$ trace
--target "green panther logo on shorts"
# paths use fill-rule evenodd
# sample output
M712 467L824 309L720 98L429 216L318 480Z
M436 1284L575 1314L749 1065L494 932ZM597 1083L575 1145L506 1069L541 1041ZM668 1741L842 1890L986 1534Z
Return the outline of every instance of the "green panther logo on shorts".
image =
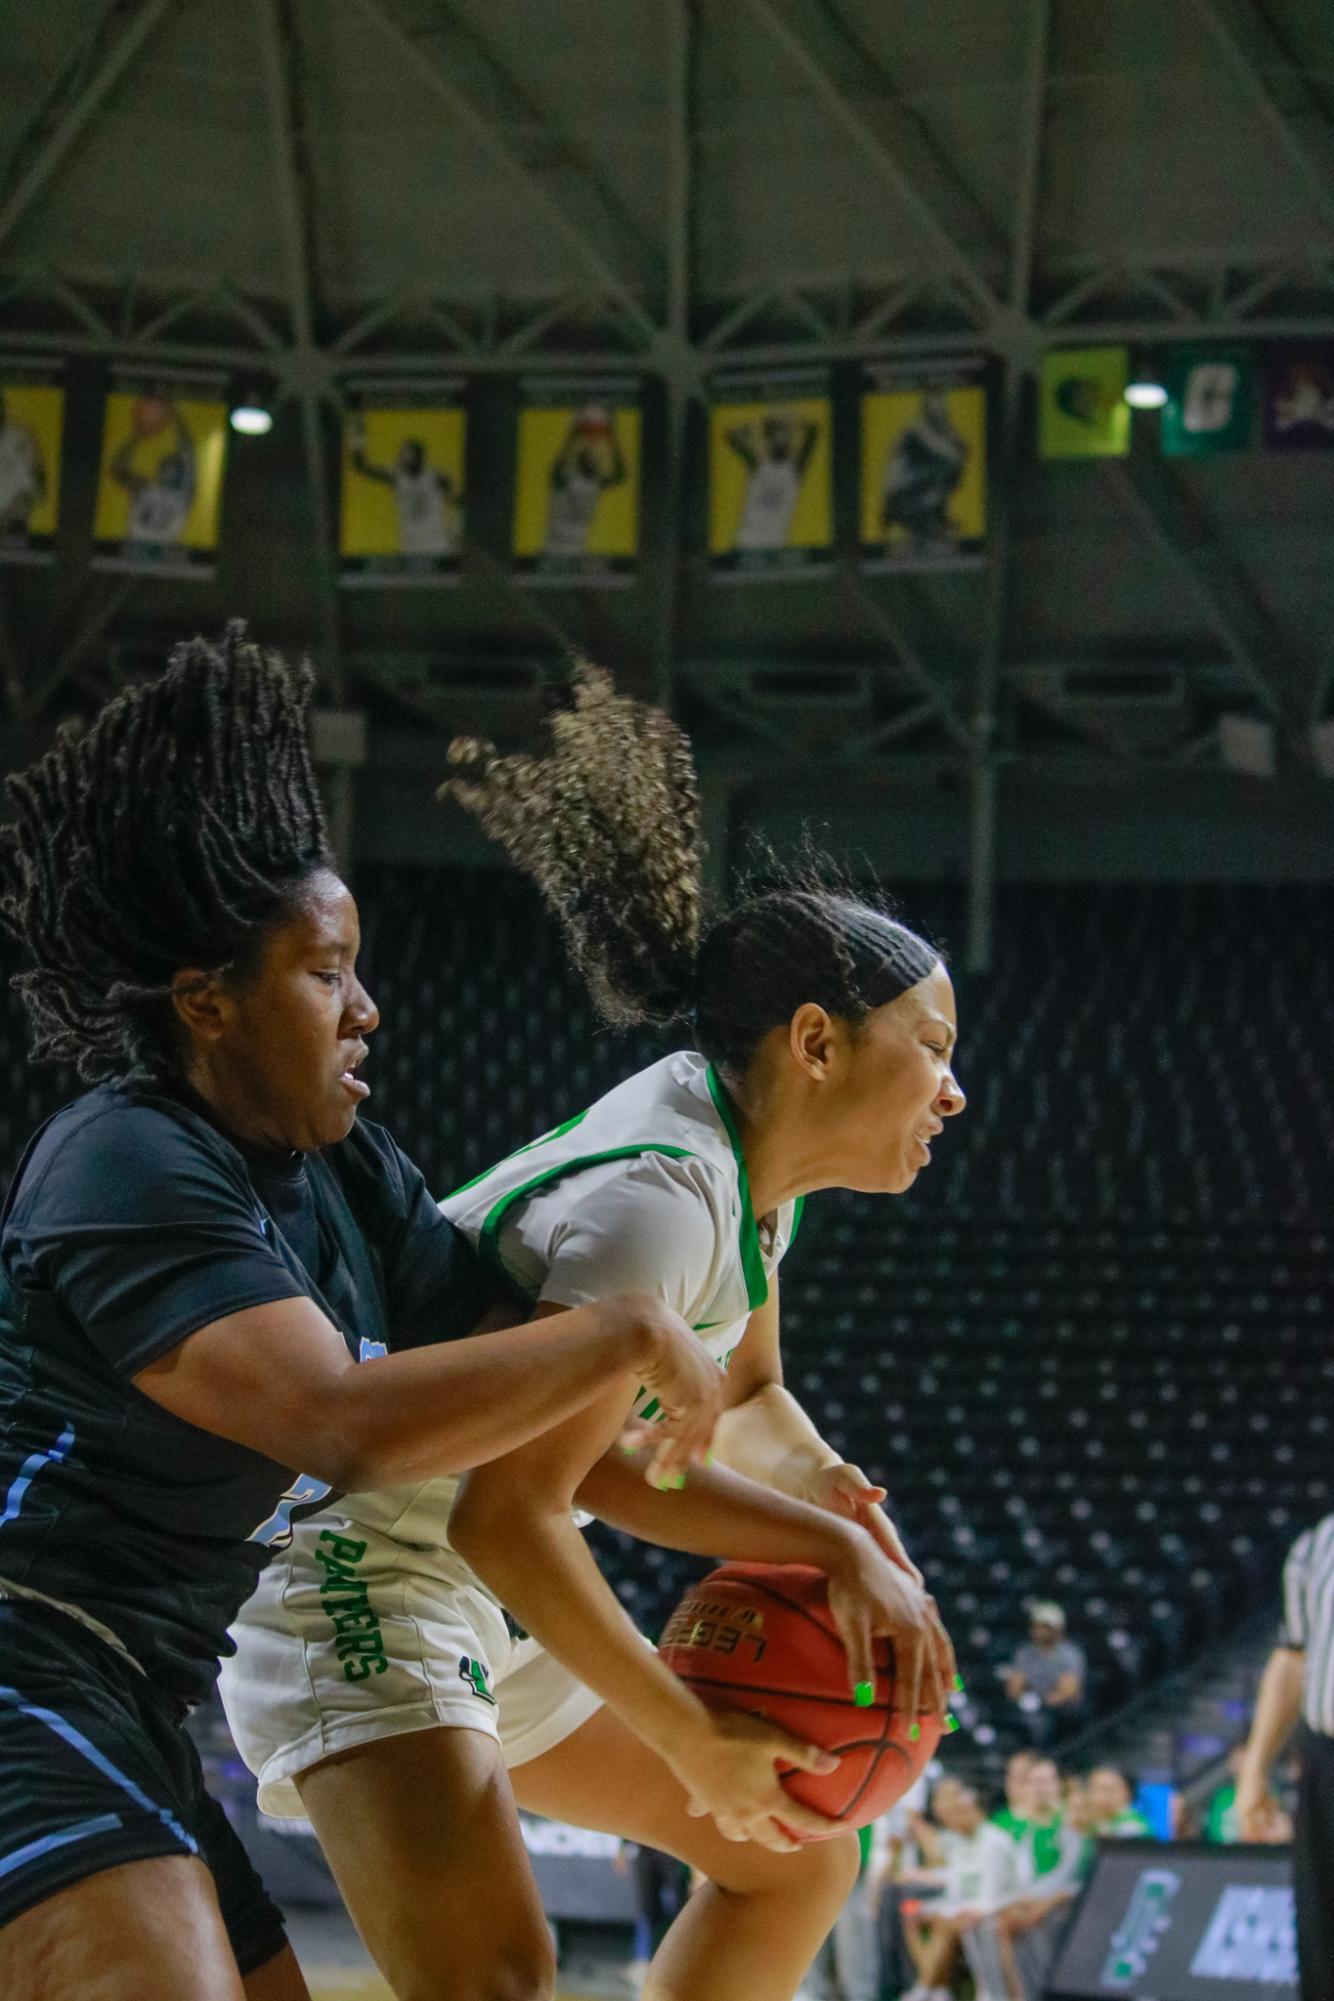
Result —
M481 1661L464 1656L460 1662L459 1675L473 1693L492 1706L496 1706L496 1699L489 1686L488 1670Z

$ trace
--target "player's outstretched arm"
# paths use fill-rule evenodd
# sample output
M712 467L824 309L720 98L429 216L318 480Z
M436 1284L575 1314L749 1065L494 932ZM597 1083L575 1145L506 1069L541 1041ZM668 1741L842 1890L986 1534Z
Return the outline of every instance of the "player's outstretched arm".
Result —
M775 1274L765 1304L753 1312L729 1369L726 1407L717 1429L716 1455L724 1464L756 1481L858 1523L878 1542L888 1557L921 1583L921 1574L908 1557L894 1524L882 1508L887 1494L823 1438L810 1418L784 1385L779 1330L779 1287Z
M704 1454L718 1413L717 1372L699 1369L700 1343L675 1314L651 1297L619 1297L554 1318L354 1364L341 1336L310 1299L288 1298L225 1316L191 1335L133 1377L138 1388L175 1415L346 1491L453 1474L515 1449L585 1408L616 1382L627 1405L639 1383L656 1379L655 1392L667 1413L675 1464Z
M713 1815L723 1833L783 1850L796 1845L775 1821L808 1833L828 1833L824 1818L791 1800L780 1787L775 1760L828 1772L838 1761L755 1719L714 1716L644 1643L606 1582L570 1512L587 1464L604 1453L616 1436L628 1402L625 1386L619 1383L594 1407L529 1446L465 1475L450 1517L450 1543L533 1637L596 1694L672 1768L697 1810Z

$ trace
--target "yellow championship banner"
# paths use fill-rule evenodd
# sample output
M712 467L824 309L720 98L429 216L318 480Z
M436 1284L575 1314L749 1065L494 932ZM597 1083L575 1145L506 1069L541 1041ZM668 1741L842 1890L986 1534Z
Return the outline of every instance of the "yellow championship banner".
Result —
M1129 351L1124 345L1050 350L1043 356L1039 386L1038 434L1039 456L1046 460L1075 457L1123 456L1129 451L1131 411L1123 398L1128 379Z
M36 563L50 561L59 511L60 458L63 423L64 392L56 372L41 365L6 363L0 371L0 562Z
M218 544L221 494L228 430L228 402L222 377L157 371L151 376L117 373L106 399L94 523L94 568L192 576L211 574Z
M831 453L832 411L828 372L807 370L776 376L713 379L709 418L709 551L715 573L721 576L808 574L829 565L833 539Z
M638 555L642 425L639 382L632 380L533 380L522 384L522 405L518 417L513 548L518 574L534 582L578 581L603 585L631 580Z
M877 570L955 567L977 564L984 559L987 503L987 408L984 363L979 357L869 366L861 406L860 537L864 567Z
M448 584L458 577L465 519L466 418L460 381L405 388L400 384L367 382L349 387L344 414L340 527L340 576L345 585L393 585Z

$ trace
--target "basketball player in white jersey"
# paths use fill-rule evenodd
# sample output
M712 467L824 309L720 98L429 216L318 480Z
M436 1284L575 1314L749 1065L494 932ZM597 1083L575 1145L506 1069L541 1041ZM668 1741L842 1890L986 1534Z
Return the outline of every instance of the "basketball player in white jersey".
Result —
M0 533L15 533L26 527L29 515L46 492L46 472L40 445L32 429L9 416L3 390L0 388Z
M548 515L544 555L573 558L587 554L591 529L603 494L623 482L626 476L625 462L613 423L599 406L591 406L575 416L551 470Z
M571 1513L578 1507L645 1539L698 1554L811 1563L825 1570L853 1681L870 1680L872 1634L892 1636L904 1709L942 1708L954 1665L945 1636L869 1480L823 1440L782 1384L776 1278L807 1192L829 1185L901 1193L929 1161L931 1142L964 1101L952 1073L954 997L937 953L913 933L852 897L810 885L747 899L700 936L696 790L686 742L665 717L614 696L607 677L584 669L547 758L498 759L486 746L456 745L454 792L536 877L605 1016L618 1022L692 1015L695 1044L634 1077L441 1204L496 1271L542 1315L629 1284L675 1303L730 1376L716 1467L692 1471L683 1490L658 1490L616 1441L627 1414L620 1398L460 1482L431 1481L349 1498L299 1528L242 1614L222 1686L233 1731L270 1812L309 1814L360 1929L396 1994L543 1996L551 1982L547 1933L518 1830L515 1804L678 1854L709 1878L673 1924L654 1961L645 1992L700 2001L788 2001L856 1876L857 1844L848 1834L795 1847L786 1832L829 1833L778 1788L775 1758L826 1771L821 1755L754 1719L710 1715L643 1643L600 1574Z
M109 475L129 493L129 512L125 539L127 544L177 545L182 541L196 490L196 457L193 441L179 407L171 400L166 404L175 435L173 447L161 456L151 474L140 472L132 462L141 438L133 432L120 447L109 468Z
M740 552L770 551L786 548L801 485L818 436L818 425L774 410L767 412L759 422L738 426L726 432L727 443L747 467L747 479L740 520L734 546Z
M449 557L457 553L457 526L461 501L449 476L429 463L424 442L406 437L400 444L392 465L379 465L366 456L363 428L354 432L351 456L353 465L362 476L391 486L398 518L400 553L412 556Z

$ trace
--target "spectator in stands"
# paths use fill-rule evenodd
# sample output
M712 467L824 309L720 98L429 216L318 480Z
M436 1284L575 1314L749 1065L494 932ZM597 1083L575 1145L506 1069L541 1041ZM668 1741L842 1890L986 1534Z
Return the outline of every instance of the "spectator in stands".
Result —
M1270 1839L1279 1805L1268 1788L1271 1767L1286 1739L1298 1723L1301 1769L1293 1857L1301 2001L1328 2001L1334 1990L1334 1689L1334 1518L1333 1513L1299 1537L1290 1550L1283 1570L1283 1619L1278 1642L1265 1667L1238 1785L1236 1805L1242 1835L1248 1839Z
M939 1767L934 1763L875 1825L876 1839L872 1855L871 1895L875 1912L882 1993L898 1995L911 1987L917 1975L919 1954L917 1916L920 1907L918 1871L923 1859L915 1834L915 1824L927 1806L931 1782L939 1777Z
M1084 1711L1086 1663L1083 1651L1066 1637L1065 1611L1055 1602L1038 1600L1030 1604L1030 1638L1016 1653L1005 1675L1006 1694L1018 1706L1024 1726L1035 1745L1044 1745L1077 1727Z
M1025 1815L1011 1831L1019 1854L1020 1894L999 1913L996 1921L1001 1940L1008 1944L1024 1995L1036 1997L1041 1991L1072 1904L1092 1858L1093 1845L1080 1828L1070 1823L1063 1812L1060 1775L1053 1760L1036 1758L1024 1777L1022 1803Z
M1132 1790L1124 1774L1114 1767L1104 1766L1089 1772L1086 1783L1090 1833L1098 1839L1149 1837L1151 1830L1147 1821L1134 1807Z
M949 2001L948 1979L960 1946L976 1982L976 2001L1009 2001L1015 1987L994 1919L1020 1888L1017 1854L1013 1839L988 1819L976 1789L953 1777L944 1777L936 1787L931 1809L940 1829L934 1845L942 1863L943 1897L931 1907L931 1934L917 1982L902 2001Z
M1004 1782L1006 1804L992 1816L994 1823L1012 1836L1027 1816L1027 1795L1026 1784L1029 1770L1037 1760L1037 1753L1025 1749L1014 1752L1007 1761Z

